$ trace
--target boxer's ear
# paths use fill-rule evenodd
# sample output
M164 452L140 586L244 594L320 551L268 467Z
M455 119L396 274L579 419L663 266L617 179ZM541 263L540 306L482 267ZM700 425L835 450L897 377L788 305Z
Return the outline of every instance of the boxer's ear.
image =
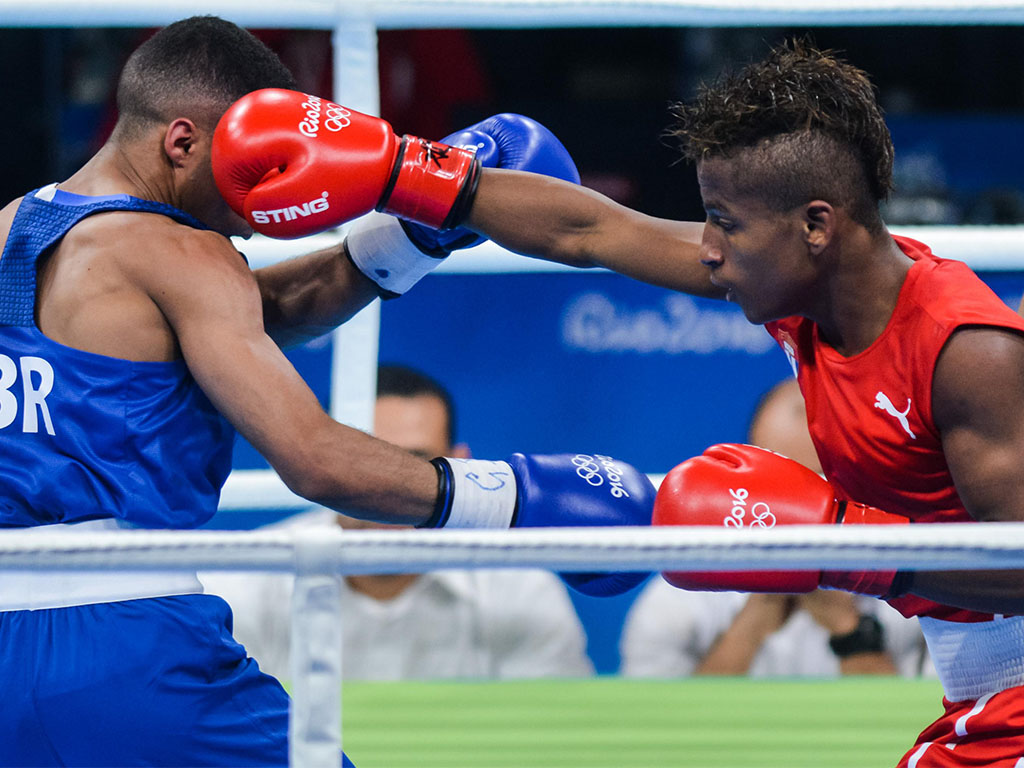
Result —
M835 208L829 203L823 200L813 200L805 205L803 210L804 224L803 230L805 242L813 255L819 254L829 246L834 236L837 221Z
M183 167L194 155L193 151L196 143L197 131L195 123L186 118L176 118L168 124L164 133L163 148L166 155L174 168Z

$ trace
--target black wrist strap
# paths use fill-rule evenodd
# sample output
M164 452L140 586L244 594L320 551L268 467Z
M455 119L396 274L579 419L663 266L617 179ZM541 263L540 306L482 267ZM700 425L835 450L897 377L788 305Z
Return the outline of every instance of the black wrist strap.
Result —
M453 487L450 466L444 458L439 457L432 460L431 462L438 474L438 493L431 516L425 521L415 526L419 528L441 528L446 523L451 509L451 495Z
M834 654L839 658L843 658L860 653L876 653L884 651L884 633L881 624L874 616L862 615L859 619L856 628L850 633L843 635L833 635L829 640L829 644Z
M477 189L482 170L482 165L479 157L474 157L471 167L445 220L439 228L441 230L448 230L458 226L468 217Z

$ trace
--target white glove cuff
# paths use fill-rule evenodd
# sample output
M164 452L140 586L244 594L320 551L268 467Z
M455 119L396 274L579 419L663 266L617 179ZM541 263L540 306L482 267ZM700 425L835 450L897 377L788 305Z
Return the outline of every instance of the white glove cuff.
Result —
M446 458L452 473L452 496L451 509L444 528L493 528L506 529L511 526L517 499L516 480L511 466L503 461Z
M383 213L372 212L355 221L349 230L346 241L348 252L353 262L362 273L385 291L397 295L405 293L423 277L439 265L443 259L425 254L409 239L397 218Z

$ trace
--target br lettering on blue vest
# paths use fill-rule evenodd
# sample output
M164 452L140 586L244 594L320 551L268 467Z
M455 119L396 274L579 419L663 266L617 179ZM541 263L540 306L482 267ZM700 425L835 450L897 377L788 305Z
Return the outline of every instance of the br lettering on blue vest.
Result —
M54 371L50 363L41 357L31 356L18 357L17 361L9 356L0 353L0 430L13 425L20 410L22 415L21 428L24 433L38 433L40 417L49 436L55 434L46 399L52 390L54 382ZM20 371L21 406L16 394Z

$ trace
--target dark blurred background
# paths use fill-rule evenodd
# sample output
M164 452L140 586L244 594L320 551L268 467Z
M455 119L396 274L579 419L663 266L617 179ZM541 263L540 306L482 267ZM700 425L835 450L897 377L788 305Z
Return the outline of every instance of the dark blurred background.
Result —
M761 56L769 45L791 34L810 34L819 46L837 49L873 76L897 146L897 192L886 210L889 223L1024 223L1024 27L919 27L797 28L598 28L519 30L398 30L379 33L382 114L399 131L437 138L498 111L517 111L539 119L564 140L580 167L584 183L647 213L676 218L703 218L692 173L661 140L670 102L688 98L701 80L712 78L726 66ZM152 29L20 29L0 29L0 86L7 119L0 122L5 158L0 194L6 200L36 186L66 177L104 141L113 122L113 89L124 58ZM255 30L292 67L305 91L332 94L330 35L324 30Z

